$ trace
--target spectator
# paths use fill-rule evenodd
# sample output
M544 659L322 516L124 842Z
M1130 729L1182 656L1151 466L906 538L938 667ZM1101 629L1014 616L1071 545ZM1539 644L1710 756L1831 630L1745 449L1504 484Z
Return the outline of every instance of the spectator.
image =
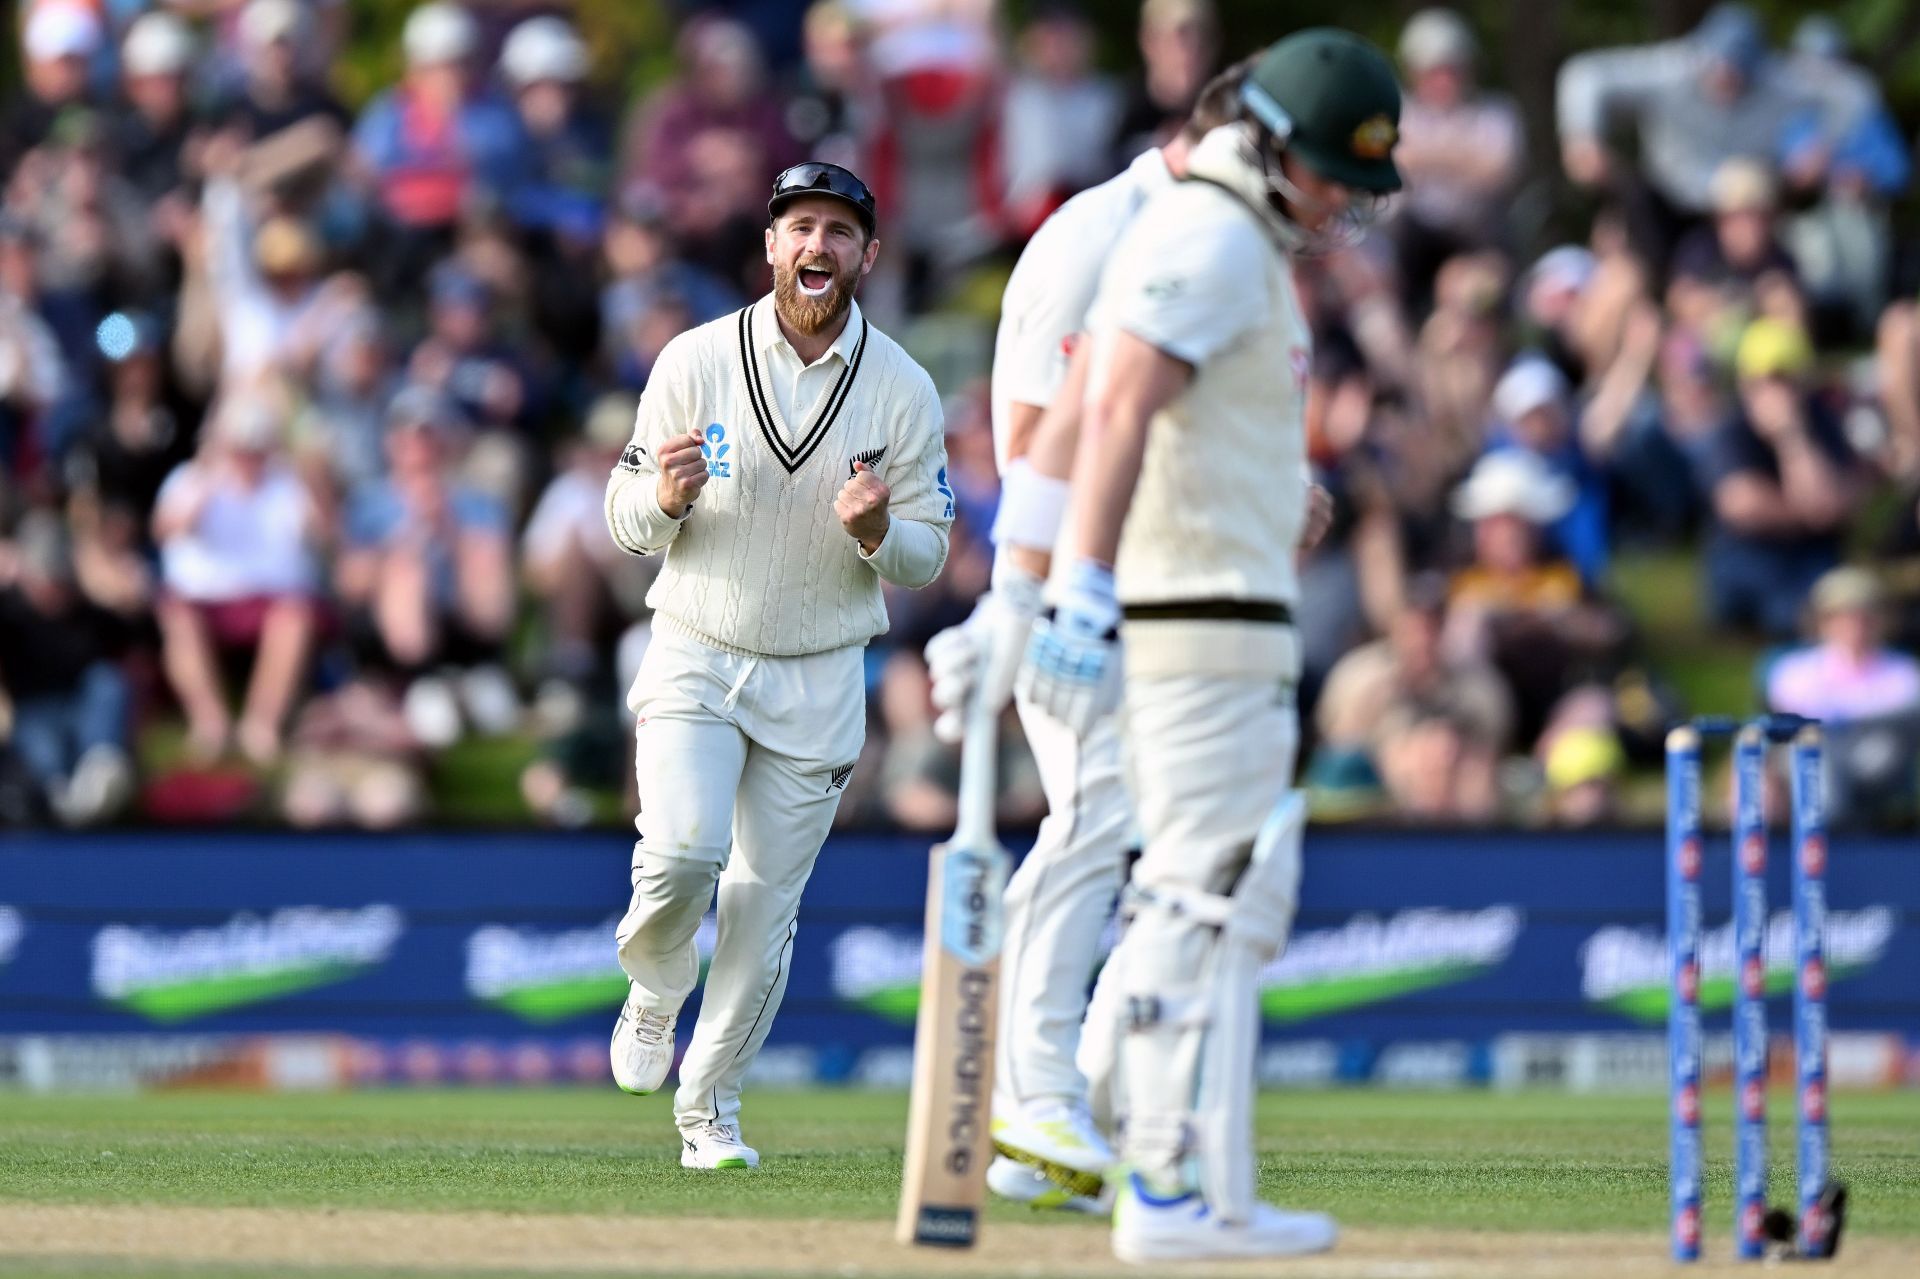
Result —
M1715 369L1698 337L1683 328L1667 332L1659 309L1644 301L1630 312L1617 357L1600 379L1581 413L1580 436L1588 456L1605 465L1611 493L1617 499L1614 526L1631 525L1664 541L1673 542L1691 528L1704 504L1698 482L1710 440L1726 421L1730 411Z
M407 71L398 87L376 97L360 116L353 133L356 151L375 179L379 206L388 224L376 277L386 296L398 296L411 288L451 244L453 226L465 208L479 200L511 201L529 151L513 106L476 86L473 63L480 33L467 10L446 0L435 0L411 12L401 35Z
M1398 51L1410 88L1400 119L1401 140L1394 156L1407 182L1407 195L1392 230L1408 302L1416 313L1424 312L1441 262L1459 252L1506 242L1507 209L1526 150L1518 108L1504 96L1481 91L1475 81L1478 44L1463 18L1450 9L1429 8L1416 13L1403 30Z
M818 0L807 9L803 31L803 61L786 94L785 128L807 157L853 169L859 164L862 144L873 126L875 108L863 30L846 0Z
M309 9L296 0L253 0L240 10L237 26L240 78L238 86L221 108L222 127L236 129L249 141L258 141L310 120L325 120L344 130L351 121L346 110L311 68L326 65L324 60L302 56L317 33Z
M613 142L611 124L582 94L588 68L587 47L570 25L556 16L538 16L516 26L502 48L501 67L510 87L530 151L528 171L513 198L512 219L522 228L591 243L600 236L611 173Z
M1821 331L1844 339L1870 332L1885 296L1894 245L1888 205L1909 186L1912 170L1909 147L1871 74L1849 61L1845 37L1831 17L1816 12L1803 19L1794 33L1790 63L1797 75L1837 80L1848 85L1866 107L1850 126L1831 142L1823 138L1816 115L1804 115L1791 125L1780 147L1781 171L1800 204L1815 201L1788 220L1784 238L1801 270Z
M409 378L414 384L429 387L445 396L463 421L483 430L506 430L527 422L532 408L531 384L524 361L496 327L497 301L489 284L460 261L450 259L434 269L429 286L430 305L428 333L409 359Z
M377 668L397 672L409 682L405 707L414 734L428 746L443 747L459 736L461 702L476 729L493 735L510 729L519 714L516 696L501 664L514 602L508 515L497 501L458 482L454 475L454 409L434 391L414 386L394 399L386 434L389 476L353 493L344 518L343 549L336 568L336 590L364 651ZM447 667L460 689L437 673Z
M307 828L348 825L373 830L393 829L421 815L428 801L422 751L391 688L382 680L363 676L309 702L301 711L292 734L287 773L281 801L283 815L293 826Z
M66 361L55 333L40 312L37 273L39 235L29 225L0 212L0 476L29 470L47 446L37 431L43 416L65 400L70 382Z
M1872 573L1862 568L1840 567L1823 574L1810 593L1817 642L1773 660L1766 677L1766 698L1770 708L1837 724L1920 710L1920 664L1911 656L1884 647L1882 590Z
M75 109L61 115L45 143L22 160L9 191L9 207L38 231L35 270L41 310L51 323L71 367L83 367L92 348L94 327L105 312L120 304L140 305L155 298L164 282L160 246L147 205L125 177L117 172L104 117L92 109Z
M238 181L244 153L235 134L211 141L205 152L209 174L202 197L205 246L205 279L218 316L223 388L249 388L277 375L303 382L330 333L369 301L362 280L344 273L328 276L324 246L314 225L298 215L277 212L258 220L249 205L258 203Z
M133 775L130 756L130 693L127 678L115 660L130 634L128 620L98 605L77 579L69 540L57 514L41 510L24 518L11 548L0 545L0 722L12 718L12 746L44 794L47 806L64 824L87 825L115 816L132 795Z
M871 51L881 107L866 173L892 246L882 260L884 277L901 286L908 311L928 309L960 269L998 247L1005 233L1001 73L996 45L983 15L962 16L929 9L875 37Z
M603 328L610 333L614 328L614 311L629 304L619 300L622 293L635 291L669 293L686 300L692 327L737 310L744 297L733 285L683 258L663 209L642 199L624 201L609 224L603 250L609 281L602 296Z
M23 156L46 142L59 115L70 107L89 104L93 98L89 84L89 66L104 44L105 33L93 9L81 3L42 3L34 6L24 26L22 45L25 65L22 90L0 109L0 174L12 174Z
M1220 53L1220 26L1213 0L1142 0L1137 42L1144 64L1140 78L1129 88L1119 127L1120 145L1113 168L1122 168L1143 151L1164 145L1181 129L1207 80L1216 72Z
M168 681L187 716L189 753L204 762L225 754L232 724L223 687L223 658L251 656L252 664L235 739L244 755L256 764L270 764L280 756L286 719L302 686L317 627L314 503L280 450L280 416L265 400L235 396L218 406L197 456L176 469L159 491L152 532L160 551L164 591L159 608L164 666Z
M1003 124L1006 200L1016 233L1025 239L1067 197L1108 177L1121 106L1118 89L1093 69L1094 31L1084 12L1069 0L1054 0L1037 8L1018 37L1019 68L1007 89Z
M113 114L113 146L119 170L143 200L150 205L175 194L182 182L182 155L195 124L188 83L196 52L192 33L180 19L167 12L151 12L140 17L129 28L121 50L122 90L125 100Z
M936 739L932 730L934 715L929 677L916 651L896 651L884 661L877 700L886 737L880 789L888 819L907 830L929 832L950 830L955 822L959 775L959 748ZM1012 716L1004 718L999 741L998 774L1001 780L996 819L1005 825L1032 825L1045 814L1045 802L1038 785L1038 776Z
M1617 616L1590 596L1572 562L1548 553L1544 532L1574 506L1575 487L1529 451L1502 450L1485 455L1455 493L1454 512L1472 526L1472 560L1452 576L1446 644L1453 660L1482 659L1497 667L1515 696L1517 741L1537 741L1561 699L1591 681L1609 663L1625 636Z
M722 18L704 17L688 22L678 41L679 75L637 106L629 122L620 169L621 192L661 202L673 227L698 256L734 287L741 287L746 264L760 260L765 191L772 175L800 158L776 95L769 89L760 50L746 26Z
M1528 341L1559 368L1571 386L1584 392L1612 360L1627 315L1646 293L1645 274L1637 260L1626 252L1612 249L1599 251L1578 245L1562 245L1544 254L1524 275L1518 289L1519 310Z
M168 476L193 454L193 425L170 394L164 361L164 336L157 322L146 313L114 313L101 323L98 349L107 369L108 400L105 412L87 428L70 460L67 482L92 500L104 521L116 526L111 541L129 551L146 549L148 524L159 492Z
M1513 722L1512 698L1497 672L1480 657L1450 658L1443 650L1447 611L1446 583L1429 576L1414 582L1386 637L1350 651L1333 669L1315 711L1321 744L1309 778L1327 779L1369 773L1378 779L1395 812L1425 820L1489 821L1498 811L1497 766L1510 745Z
M1776 234L1777 195L1774 178L1764 163L1743 157L1727 160L1713 176L1711 186L1712 222L1687 233L1676 248L1670 271L1673 292L1685 288L1709 290L1713 297L1697 330L1712 333L1714 312L1722 307L1747 316L1759 309L1759 291L1766 278L1774 275L1797 293L1798 277L1794 260L1781 246ZM1684 303L1669 302L1677 314L1685 318L1693 309Z
M1488 438L1492 449L1520 449L1539 459L1546 474L1565 484L1573 499L1566 512L1550 523L1547 530L1556 548L1572 562L1587 585L1597 586L1604 578L1609 552L1607 487L1604 473L1590 456L1577 430L1569 387L1557 367L1541 357L1527 355L1514 363L1498 382L1492 398L1496 423Z
M1838 426L1806 389L1814 354L1803 331L1765 317L1750 324L1740 340L1736 359L1741 413L1717 434L1708 452L1707 475L1715 521L1704 564L1709 613L1716 626L1754 628L1772 637L1791 637L1797 630L1801 607L1815 580L1839 563L1842 535L1858 489L1855 460Z
M1766 701L1770 708L1823 720L1827 739L1830 794L1838 819L1911 823L1920 772L1920 661L1885 646L1885 601L1876 575L1862 568L1837 568L1820 577L1811 596L1816 643L1776 658L1765 672Z
M1563 161L1568 177L1581 186L1610 187L1626 205L1634 243L1656 270L1662 269L1679 235L1712 209L1711 180L1725 161L1740 156L1773 157L1791 121L1814 112L1822 139L1841 137L1862 108L1847 86L1828 77L1803 78L1770 53L1756 17L1742 4L1717 5L1688 37L1655 45L1585 52L1567 59L1559 73L1555 100ZM1624 173L1607 144L1608 125L1615 116L1630 119L1639 147L1641 174Z
M563 450L563 468L541 496L526 527L522 558L526 580L544 615L547 650L543 665L552 677L582 683L605 665L600 655L611 652L629 618L645 615L644 593L660 566L657 557L623 556L606 535L603 508L607 480L632 434L638 403L634 395L613 392L598 400L587 417L585 438Z
M384 441L387 410L400 384L388 336L377 316L364 310L352 314L328 339L319 356L306 397L294 419L292 443L313 488L330 510L337 506L339 497L383 476L386 464Z

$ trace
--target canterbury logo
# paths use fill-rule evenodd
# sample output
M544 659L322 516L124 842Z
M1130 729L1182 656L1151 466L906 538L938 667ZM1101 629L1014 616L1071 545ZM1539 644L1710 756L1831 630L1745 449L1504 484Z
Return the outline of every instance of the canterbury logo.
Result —
M850 459L850 474L857 473L855 469L858 465L864 464L871 469L876 469L887 450L883 447L862 452L855 455Z
M645 455L645 450L635 441L627 445L620 458L618 465L621 470L636 471L640 470L641 462Z
M855 766L853 762L834 769L827 791L844 790L847 783Z

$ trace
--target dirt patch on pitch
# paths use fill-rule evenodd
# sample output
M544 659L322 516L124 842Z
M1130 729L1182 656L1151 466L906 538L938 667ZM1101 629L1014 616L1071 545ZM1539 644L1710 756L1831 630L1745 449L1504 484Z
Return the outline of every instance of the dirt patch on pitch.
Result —
M992 1224L983 1246L971 1252L909 1251L894 1245L888 1223L182 1207L0 1204L0 1260L85 1260L181 1266L316 1267L487 1273L590 1273L852 1277L923 1275L990 1276L1098 1276L1142 1274L1112 1261L1104 1232L1088 1223ZM1263 1269L1333 1279L1554 1279L1569 1275L1672 1276L1660 1236L1531 1234L1425 1230L1354 1230L1333 1254ZM1850 1241L1844 1263L1848 1275L1876 1279L1911 1275L1911 1245ZM1263 1267L1239 1264L1179 1267L1181 1275L1247 1276ZM1693 1276L1752 1273L1723 1262L1689 1269Z

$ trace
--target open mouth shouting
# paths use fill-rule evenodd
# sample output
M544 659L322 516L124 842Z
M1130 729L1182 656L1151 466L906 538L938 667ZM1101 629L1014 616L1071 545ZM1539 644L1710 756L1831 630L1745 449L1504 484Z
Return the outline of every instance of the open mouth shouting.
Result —
M800 291L809 297L822 298L828 294L834 282L834 271L829 267L813 263L799 267L797 280Z

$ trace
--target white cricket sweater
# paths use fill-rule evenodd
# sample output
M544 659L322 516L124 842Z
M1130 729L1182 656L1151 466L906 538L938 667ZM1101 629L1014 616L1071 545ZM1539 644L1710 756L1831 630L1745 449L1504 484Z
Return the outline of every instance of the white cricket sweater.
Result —
M635 555L667 551L665 565L646 599L660 624L724 651L775 656L803 655L865 642L888 628L881 578L915 589L931 582L944 563L954 504L946 473L943 413L931 378L853 305L845 332L821 361L839 361L839 371L800 422L790 426L773 386L774 361L798 360L778 330L770 294L743 310L676 336L659 354L641 401L634 436L607 483L606 522L616 544ZM709 480L685 517L674 521L659 508L654 452L663 442L699 427L706 432ZM890 489L889 530L872 558L842 528L832 506L857 460L868 463Z

